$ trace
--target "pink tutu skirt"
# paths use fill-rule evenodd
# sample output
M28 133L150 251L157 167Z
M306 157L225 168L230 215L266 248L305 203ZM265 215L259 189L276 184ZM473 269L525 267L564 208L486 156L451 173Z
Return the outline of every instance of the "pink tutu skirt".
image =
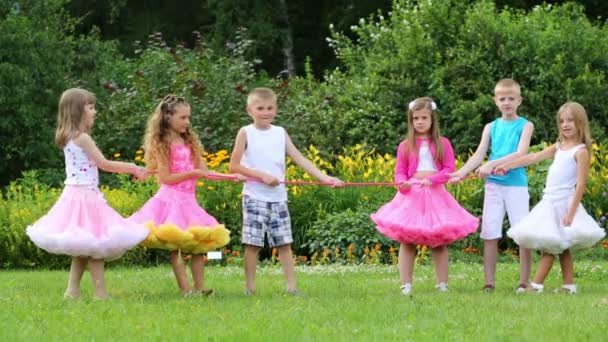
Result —
M162 185L157 193L138 211L127 219L135 223L143 223L150 231L143 245L149 248L155 248L171 250L179 250L199 254L225 246L230 240L230 232L213 217L200 207L193 192L183 191Z
M71 186L67 185L64 189L60 197L48 213L32 225L27 227L26 233L37 246L50 253L84 257L91 257L97 259L113 260L119 258L128 250L136 246L147 237L149 231L144 226L129 222L107 204L102 193L97 188L82 186Z
M379 232L392 239L407 244L417 244L435 247L446 245L463 238L475 232L479 224L479 219L469 213L463 208L458 203L442 185L423 186L415 183L409 190L404 193L398 192L393 199L382 207L375 213L370 216Z

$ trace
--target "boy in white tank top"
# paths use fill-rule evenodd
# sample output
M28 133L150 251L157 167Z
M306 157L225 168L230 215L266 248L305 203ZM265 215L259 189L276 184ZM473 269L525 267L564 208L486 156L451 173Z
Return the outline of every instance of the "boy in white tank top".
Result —
M323 173L295 147L284 128L272 125L277 113L277 96L270 88L256 88L247 97L247 111L253 120L253 124L241 128L237 134L230 162L230 171L261 180L262 182L246 182L243 189L243 222L242 241L245 246L244 265L246 280L245 295L255 294L255 278L259 252L264 246L264 239L267 234L269 247L278 247L279 258L286 278L288 293L299 295L296 285L295 269L292 256L291 247L293 240L285 186L281 182L285 180L285 159L287 155L307 172L321 181L331 183L335 186L343 186L343 181Z

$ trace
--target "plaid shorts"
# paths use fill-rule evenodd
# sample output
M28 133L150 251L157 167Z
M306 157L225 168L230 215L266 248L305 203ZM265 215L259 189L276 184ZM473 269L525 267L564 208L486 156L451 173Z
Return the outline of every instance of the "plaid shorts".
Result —
M243 220L242 243L260 247L264 247L264 238L266 233L268 237L268 243L271 248L293 243L290 218L287 202L267 202L253 199L248 196L243 196L242 202Z

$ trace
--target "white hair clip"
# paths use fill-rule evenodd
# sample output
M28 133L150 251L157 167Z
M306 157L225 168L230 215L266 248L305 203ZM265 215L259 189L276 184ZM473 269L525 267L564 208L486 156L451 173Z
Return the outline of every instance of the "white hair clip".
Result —
M416 103L416 100L414 100L410 102L408 106L409 110L413 110ZM437 110L437 106L435 102L433 101L431 101L431 107L432 111L436 111Z

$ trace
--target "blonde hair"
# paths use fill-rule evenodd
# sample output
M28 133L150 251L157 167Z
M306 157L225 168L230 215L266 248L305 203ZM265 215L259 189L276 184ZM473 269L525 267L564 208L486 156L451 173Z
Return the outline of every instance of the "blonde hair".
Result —
M81 131L80 125L81 125L85 112L85 105L94 104L96 100L94 94L84 89L78 88L71 88L63 92L60 98L58 107L57 126L55 134L55 144L61 148L65 147L69 140L76 137Z
M170 149L170 143L168 139L170 131L169 121L171 116L175 114L179 106L191 107L184 97L168 95L163 98L149 118L144 139L144 160L148 169L154 171L158 169L159 163L168 164ZM200 166L203 147L197 135L189 127L184 133L180 133L186 144L190 146L191 150L191 157L194 164L195 168L199 168Z
M444 153L443 146L440 140L441 138L439 130L438 115L436 110L436 106L433 106L434 102L432 98L428 97L422 97L414 100L408 109L407 116L407 134L405 139L407 148L406 151L410 151L417 154L418 152L416 143L415 130L413 122L413 116L414 112L425 109L428 109L431 113L431 120L432 122L430 130L431 139L436 148L435 159L443 163Z
M556 116L556 120L558 131L559 137L559 141L563 141L564 138L561 132L560 125L560 117L564 112L569 111L574 116L574 120L576 128L577 136L579 138L579 142L585 144L588 151L591 151L592 140L589 123L588 116L584 107L580 103L574 102L567 102L561 106L557 112Z
M276 103L277 99L277 95L272 89L268 88L261 87L259 88L254 88L249 94L247 98L247 106L251 106L260 101L271 101Z
M496 85L494 90L495 94L499 88L511 88L515 90L519 94L521 94L521 87L519 83L512 79L508 78L504 78L499 80Z

